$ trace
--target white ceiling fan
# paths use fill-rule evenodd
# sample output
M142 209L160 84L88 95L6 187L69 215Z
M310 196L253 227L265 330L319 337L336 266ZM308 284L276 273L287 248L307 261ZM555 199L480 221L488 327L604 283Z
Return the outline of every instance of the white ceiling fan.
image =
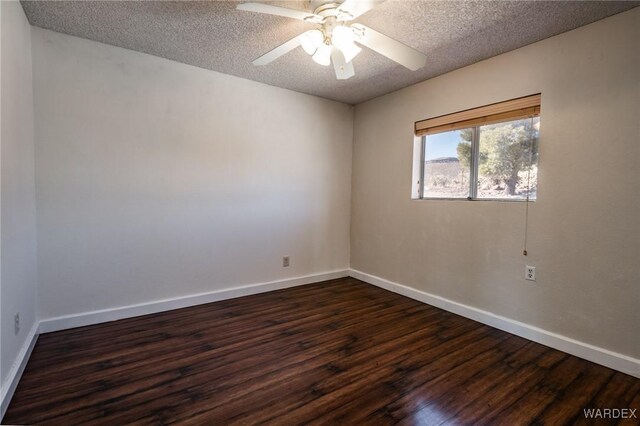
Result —
M259 3L246 3L236 6L240 10L281 16L297 19L317 25L318 28L310 30L282 44L253 61L253 65L266 65L300 45L319 65L329 66L332 62L337 79L347 79L355 75L352 59L362 50L355 43L363 45L413 71L422 68L426 62L426 56L420 52L364 25L350 22L385 1L383 0L351 0L341 1L312 0L313 13Z

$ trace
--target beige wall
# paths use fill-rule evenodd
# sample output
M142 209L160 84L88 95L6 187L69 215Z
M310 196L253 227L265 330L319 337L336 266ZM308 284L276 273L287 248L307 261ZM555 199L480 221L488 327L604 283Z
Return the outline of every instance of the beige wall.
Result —
M237 286L345 269L349 266L350 181L353 111L350 106L54 32L33 28L37 199L40 309L42 319L189 295ZM282 268L282 255L291 255L291 267Z
M1 111L0 167L1 171L0 200L1 232L0 301L1 337L0 364L2 397L7 390L7 376L37 319L36 304L37 287L36 264L36 231L35 204L32 70L30 26L18 1L1 1L0 5L1 15ZM14 334L14 316L20 313L20 330L18 334Z
M640 218L640 96L639 73L640 7L636 9L447 74L356 106L352 187L351 268L617 352L640 359ZM412 125L417 120L538 92L542 93L541 129L538 201L530 206L528 257L522 255L525 204L519 203L448 201L411 201ZM537 282L533 284L524 280L524 264L537 266Z

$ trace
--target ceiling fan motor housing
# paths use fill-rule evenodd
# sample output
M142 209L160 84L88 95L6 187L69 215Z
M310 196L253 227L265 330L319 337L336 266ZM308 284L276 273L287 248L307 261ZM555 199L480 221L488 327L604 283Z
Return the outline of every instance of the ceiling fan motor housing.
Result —
M324 16L328 16L338 8L342 2L342 1L313 0L312 0L310 3L310 10L313 10L316 15Z

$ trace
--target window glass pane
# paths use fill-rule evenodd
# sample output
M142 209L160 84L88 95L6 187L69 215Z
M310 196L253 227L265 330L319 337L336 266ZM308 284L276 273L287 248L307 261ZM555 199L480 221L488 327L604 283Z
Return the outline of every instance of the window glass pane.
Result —
M477 198L508 199L525 199L529 193L529 199L535 199L537 190L537 180L539 117L531 118L483 126L479 127L479 158Z
M471 156L471 144L473 133L472 128L453 131L425 136L425 155L423 187L423 195L426 199L430 197L443 198L467 198L469 194L470 162Z

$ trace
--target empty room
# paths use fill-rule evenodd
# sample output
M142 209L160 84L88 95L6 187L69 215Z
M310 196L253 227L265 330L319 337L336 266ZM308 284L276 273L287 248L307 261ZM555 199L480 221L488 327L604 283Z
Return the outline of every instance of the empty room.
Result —
M253 1L1 1L0 178L0 423L19 425L125 425L130 424L241 425L495 425L640 424L640 1L355 0Z

